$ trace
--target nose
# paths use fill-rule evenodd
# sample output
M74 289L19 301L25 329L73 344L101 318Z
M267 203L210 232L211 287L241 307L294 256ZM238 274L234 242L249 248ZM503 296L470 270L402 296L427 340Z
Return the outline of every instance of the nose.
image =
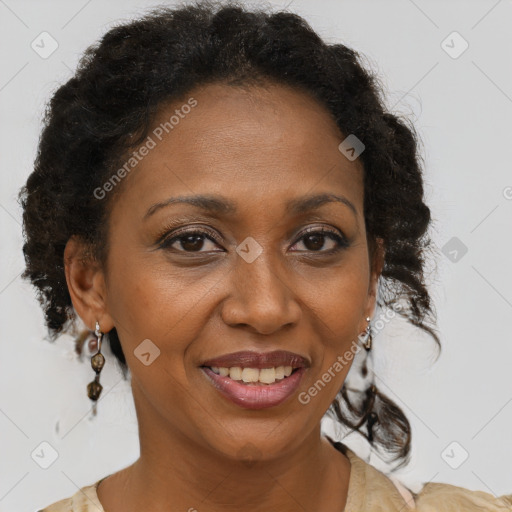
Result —
M223 302L222 317L225 323L232 327L247 327L259 334L270 335L285 327L289 327L298 323L301 315L301 309L298 301L288 272L284 272L282 266L272 260L264 251L253 262L248 263L242 257L237 258L236 266L229 275L231 295Z

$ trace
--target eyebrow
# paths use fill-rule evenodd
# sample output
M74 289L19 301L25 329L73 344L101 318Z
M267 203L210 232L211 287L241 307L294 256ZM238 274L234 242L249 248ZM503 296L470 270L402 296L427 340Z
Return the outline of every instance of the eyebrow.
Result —
M153 204L148 210L144 216L144 220L151 216L160 209L173 204L189 204L197 207L205 211L220 214L236 214L237 208L235 203L221 196L211 195L194 195L192 196L182 196L172 197L160 202ZM321 194L311 195L287 201L285 208L287 213L292 214L299 214L316 209L326 204L334 202L346 205L354 214L357 219L357 210L351 201L342 195L323 193Z

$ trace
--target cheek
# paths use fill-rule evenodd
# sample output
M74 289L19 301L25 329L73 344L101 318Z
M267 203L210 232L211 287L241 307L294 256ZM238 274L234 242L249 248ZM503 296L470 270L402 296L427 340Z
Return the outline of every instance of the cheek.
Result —
M160 262L155 264L153 254L146 257L117 257L112 250L112 261L119 261L117 265L111 267L108 285L108 304L125 351L132 353L143 340L149 339L159 348L162 356L169 356L169 365L175 368L183 365L183 354L191 341L198 337L206 319L209 318L212 293L221 276L219 271L214 272L205 270L181 268ZM181 358L171 357L181 353ZM131 354L125 353L127 361Z
M347 273L339 273L337 278L324 283L321 293L312 303L316 309L314 322L316 344L311 347L316 356L310 379L306 382L306 387L299 398L300 403L321 411L326 410L335 398L342 386L351 367L354 357L362 348L358 337L367 297L368 277L364 272L364 266L359 267L355 266L353 272Z
M329 340L334 348L340 348L348 341L358 335L368 299L369 273L367 260L363 252L358 251L351 254L336 270L321 280L315 288L311 289L309 303L319 314L330 332Z

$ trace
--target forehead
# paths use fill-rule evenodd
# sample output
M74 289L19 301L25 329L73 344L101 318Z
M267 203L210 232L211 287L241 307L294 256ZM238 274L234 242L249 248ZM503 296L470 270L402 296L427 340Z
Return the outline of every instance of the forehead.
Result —
M168 196L198 193L221 193L232 197L234 202L250 205L252 199L272 205L300 195L322 192L342 194L362 210L362 166L359 160L350 161L338 150L338 146L345 137L339 130L326 108L309 94L286 86L273 84L245 87L211 84L195 89L178 101L162 105L143 145L151 147L128 174L122 196L137 197L138 209L163 200Z

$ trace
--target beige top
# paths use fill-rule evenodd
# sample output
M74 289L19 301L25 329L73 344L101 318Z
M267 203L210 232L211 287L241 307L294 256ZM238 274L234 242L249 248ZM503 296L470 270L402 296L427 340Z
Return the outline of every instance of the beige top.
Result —
M495 497L491 494L480 491L473 491L449 484L437 483L426 483L418 494L414 494L396 480L393 476L389 477L361 459L345 445L333 442L336 448L343 452L349 458L351 465L351 469L347 499L345 510L339 512L406 512L413 510L420 512L512 512L512 494L499 497ZM93 484L81 488L72 496L52 504L36 512L106 512L99 501L96 491L98 485L107 475Z

